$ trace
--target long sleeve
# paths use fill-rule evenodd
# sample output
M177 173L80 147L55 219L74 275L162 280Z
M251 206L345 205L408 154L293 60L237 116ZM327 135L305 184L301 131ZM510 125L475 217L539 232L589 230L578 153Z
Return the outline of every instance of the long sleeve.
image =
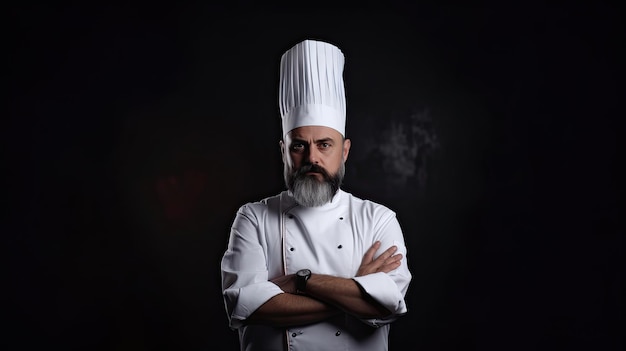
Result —
M282 293L281 289L269 281L269 276L266 258L266 249L257 216L247 204L238 210L231 229L228 246L221 263L222 277L222 284L224 300L230 323L231 328L237 328L241 326L243 321L261 305L275 295Z
M373 240L380 240L382 244L380 249L375 256L377 256L390 246L395 245L398 249L396 253L404 255L400 267L389 273L376 273L353 278L363 289L370 296L389 310L392 311L392 315L384 319L370 319L363 321L374 326L378 326L382 324L388 324L407 312L407 308L405 298L412 276L408 268L407 250L401 228L394 213L388 210L384 217L380 219L374 227L375 233Z

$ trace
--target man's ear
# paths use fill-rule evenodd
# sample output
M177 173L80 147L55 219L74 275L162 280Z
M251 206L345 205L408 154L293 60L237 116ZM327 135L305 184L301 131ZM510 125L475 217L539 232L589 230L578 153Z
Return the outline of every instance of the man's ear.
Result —
M283 161L284 161L285 155L285 145L283 140L279 140L279 142L280 150Z
M351 140L346 138L343 143L343 162L346 162L348 157L351 145Z

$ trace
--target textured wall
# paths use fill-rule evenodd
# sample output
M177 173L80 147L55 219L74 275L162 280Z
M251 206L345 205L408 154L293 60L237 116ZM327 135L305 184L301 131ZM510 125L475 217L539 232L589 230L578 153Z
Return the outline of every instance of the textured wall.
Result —
M347 133L353 142L344 187L350 192L384 203L396 210L405 232L415 279L408 296L410 313L391 330L394 350L409 342L422 350L618 350L621 341L619 327L621 237L624 225L619 215L617 130L619 41L619 11L600 2L560 8L528 3L476 7L412 6L395 2L358 9L250 7L236 1L230 9L192 3L173 5L13 5L10 11L9 117L2 125L6 189L3 237L7 240L12 320L9 333L27 349L41 345L64 345L65 349L140 350L167 349L201 350L223 341L234 351L237 337L228 329L219 289L219 262L237 206L276 193L283 188L279 148L280 126L277 102L278 61L283 51L306 36L337 42L346 55Z

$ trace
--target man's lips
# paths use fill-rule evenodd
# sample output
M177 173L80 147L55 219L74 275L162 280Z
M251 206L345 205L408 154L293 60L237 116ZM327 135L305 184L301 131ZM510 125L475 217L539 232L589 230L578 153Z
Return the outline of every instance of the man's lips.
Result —
M324 178L324 177L323 173L319 172L311 171L305 173L305 176L311 176L317 178L317 179Z

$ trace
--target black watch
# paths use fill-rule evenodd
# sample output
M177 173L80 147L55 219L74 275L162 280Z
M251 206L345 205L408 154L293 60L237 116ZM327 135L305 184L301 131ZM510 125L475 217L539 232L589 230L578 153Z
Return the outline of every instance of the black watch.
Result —
M302 294L306 292L306 288L307 282L311 275L311 271L308 269L302 269L296 272L296 291L298 294Z

